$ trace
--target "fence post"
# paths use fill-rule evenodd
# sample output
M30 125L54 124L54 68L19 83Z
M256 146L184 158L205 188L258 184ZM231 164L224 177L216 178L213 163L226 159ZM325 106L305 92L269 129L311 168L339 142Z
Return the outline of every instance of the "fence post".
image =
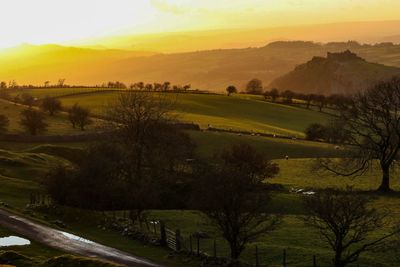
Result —
M218 257L217 256L217 251L216 238L214 240L214 258Z
M193 251L192 237L192 235L189 236L190 244L190 252L192 255Z
M177 229L175 233L176 233L175 240L176 238L176 251L180 251L181 249L181 234L179 229Z
M255 247L256 249L255 255L256 259L256 267L259 267L259 259L258 250L258 246Z
M153 223L154 233L157 234L157 230L156 221L157 220L153 219Z
M197 256L201 255L200 254L200 239L197 235Z
M160 221L160 242L162 246L165 246L167 244L166 235L166 229L165 225L163 221Z
M317 266L316 261L316 257L317 256L313 255L313 267L316 267Z
M286 267L286 249L284 249L283 252L283 267Z

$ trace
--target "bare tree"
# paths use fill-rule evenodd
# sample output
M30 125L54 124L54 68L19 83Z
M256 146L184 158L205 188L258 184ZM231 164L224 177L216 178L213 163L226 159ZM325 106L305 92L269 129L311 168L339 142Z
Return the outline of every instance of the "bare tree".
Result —
M57 86L62 88L63 87L65 86L65 80L66 80L64 77L63 79L59 79L58 82Z
M91 118L90 117L90 110L86 108L79 106L76 102L68 111L68 117L73 127L74 128L78 126L82 131L86 129L84 128L89 125L93 122Z
M309 196L305 198L306 211L309 213L304 219L306 224L311 227L317 229L322 238L325 240L334 252L333 262L335 267L344 267L359 260L360 255L368 251L376 250L383 247L388 240L400 231L395 228L389 230L389 223L387 219L388 214L384 212L379 212L375 209L370 207L371 198L359 195L351 190L343 192L328 190L319 193L313 196ZM376 233L386 227L388 228L384 233L378 234Z
M162 85L162 90L164 91L168 91L170 89L171 83L169 81L165 81Z
M245 248L248 243L255 240L260 236L275 229L279 222L279 216L275 216L270 214L267 209L270 199L267 191L263 189L263 183L264 179L275 175L279 170L278 166L266 160L263 155L259 154L251 147L245 144L240 144L232 147L228 150L223 151L214 161L219 162L219 165L211 165L201 166L197 172L198 177L193 201L197 206L211 221L220 231L229 244L232 258L237 259Z
M320 163L326 169L340 175L347 176L364 174L371 166L372 162L378 161L382 172L382 179L381 184L378 190L386 192L390 190L390 168L394 163L400 147L400 78L395 77L389 81L379 83L375 86L350 98L346 103L340 106L340 114L334 120L332 124L339 128L332 130L340 132L349 150L347 158L340 160L321 159Z
M46 96L42 101L41 106L44 111L48 112L50 116L52 116L56 113L62 110L62 106L61 101L56 98L48 96Z
M326 97L323 95L316 95L314 99L318 107L320 112L322 112L322 110L326 105L328 101Z
M274 88L269 91L267 91L264 93L264 97L266 98L270 98L272 102L275 102L278 97L279 97L279 93L278 89Z
M127 166L128 180L129 178L128 186L131 192L131 207L130 216L132 220L141 219L142 212L146 209L155 204L157 196L156 190L157 186L154 179L155 171L158 168L162 170L160 162L154 163L159 159L161 154L165 158L172 157L173 153L165 156L166 149L160 149L160 144L165 145L173 139L169 138L160 142L160 138L166 137L165 130L170 128L167 125L175 121L175 117L172 112L173 108L173 102L165 94L161 94L144 91L127 91L120 94L117 100L109 105L105 111L105 115L108 119L108 123L107 127L113 132L117 142L121 142L126 151L128 163ZM164 176L168 173L164 171Z
M293 101L293 97L294 99L295 93L293 91L289 90L285 90L285 91L281 93L281 97L285 98L284 99L284 103L289 104L291 104Z
M30 108L30 109L23 110L20 115L21 117L20 121L20 125L28 132L32 135L36 135L39 133L44 132L46 131L48 126L44 121L44 116L42 112L35 110Z

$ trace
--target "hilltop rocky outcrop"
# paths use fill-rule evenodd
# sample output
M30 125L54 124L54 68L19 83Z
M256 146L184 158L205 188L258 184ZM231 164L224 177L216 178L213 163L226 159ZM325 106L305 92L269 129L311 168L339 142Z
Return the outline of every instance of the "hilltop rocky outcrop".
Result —
M304 64L298 65L290 72L274 80L269 84L269 88L276 88L280 90L290 90L303 93L332 94L347 94L368 88L375 83L379 81L388 79L396 75L400 75L400 68L387 66L380 64L369 62L349 50L343 52L333 53L328 52L326 57L315 56L309 61Z

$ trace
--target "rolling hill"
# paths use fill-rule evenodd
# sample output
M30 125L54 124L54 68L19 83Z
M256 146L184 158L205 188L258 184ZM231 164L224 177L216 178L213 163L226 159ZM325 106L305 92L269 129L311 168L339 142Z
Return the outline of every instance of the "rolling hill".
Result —
M289 136L303 137L305 128L312 123L326 123L330 117L323 113L292 106L277 104L264 101L260 98L246 97L239 95L229 97L225 95L201 94L168 94L176 103L176 111L179 120L199 124L201 128L206 128L209 126L222 129L228 129L271 134L279 134ZM82 95L74 95L59 98L64 106L68 107L78 103L83 106L90 108L94 114L103 114L106 105L116 100L119 94L118 92L99 92Z
M351 42L328 43L324 44L298 41L288 42L278 41L258 48L226 49L192 52L169 54L157 54L149 52L138 52L127 50L82 48L51 45L43 46L36 46L26 45L0 53L0 80L15 80L20 84L31 84L42 85L47 80L54 84L61 78L65 78L67 84L93 85L117 80L127 83L142 81L151 83L169 81L173 84L191 84L193 88L203 89L221 93L230 84L236 85L241 90L251 78L259 78L266 84L294 69L297 65L301 64L316 56L325 56L327 52L340 52L348 49L357 54L369 62L384 64L390 66L400 67L400 45L389 43L370 45Z
M396 75L400 75L400 68L387 66L380 64L368 62L348 50L341 53L328 53L326 57L316 57L304 64L298 66L292 71L272 81L269 87L281 90L291 90L304 93L333 94L346 94L355 92L371 86L378 81L388 79Z

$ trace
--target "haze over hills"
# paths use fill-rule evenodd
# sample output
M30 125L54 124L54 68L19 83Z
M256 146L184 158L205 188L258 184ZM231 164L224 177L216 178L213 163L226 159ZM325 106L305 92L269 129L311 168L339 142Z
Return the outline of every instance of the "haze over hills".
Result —
M80 46L84 45L93 46L93 44L103 48L114 48L119 49L153 51L163 53L178 53L205 50L243 48L264 46L265 44L279 40L307 40L317 42L336 42L346 40L354 40L361 43L372 43L389 42L400 43L399 32L400 20L394 20L390 21L343 22L337 23L276 27L245 29L226 29L202 31L182 32L171 32L152 34L137 34L117 36L111 36L100 38L93 38L71 43Z
M26 45L0 53L0 80L15 80L20 84L34 84L39 85L48 80L54 83L60 78L65 78L67 84L76 84L91 85L118 80L128 84L140 81L151 83L169 81L174 84L191 84L195 88L222 92L230 84L236 85L240 90L251 78L260 78L266 86L275 79L291 71L298 65L308 61L315 56L325 56L327 52L339 52L350 50L369 62L384 64L390 66L400 67L400 45L388 43L372 45L362 45L356 42L334 42L325 44L310 42L295 41L291 42L279 41L258 48L224 49L194 52L169 54L157 54L150 52L141 52L113 49L99 49L67 47L57 45L35 46Z
M353 93L371 86L375 83L381 80L386 80L396 75L400 75L400 68L387 66L380 64L368 62L348 50L341 53L328 53L326 57L316 57L304 64L299 65L292 71L272 81L269 87L281 90L292 90L296 92L324 94L346 94Z

